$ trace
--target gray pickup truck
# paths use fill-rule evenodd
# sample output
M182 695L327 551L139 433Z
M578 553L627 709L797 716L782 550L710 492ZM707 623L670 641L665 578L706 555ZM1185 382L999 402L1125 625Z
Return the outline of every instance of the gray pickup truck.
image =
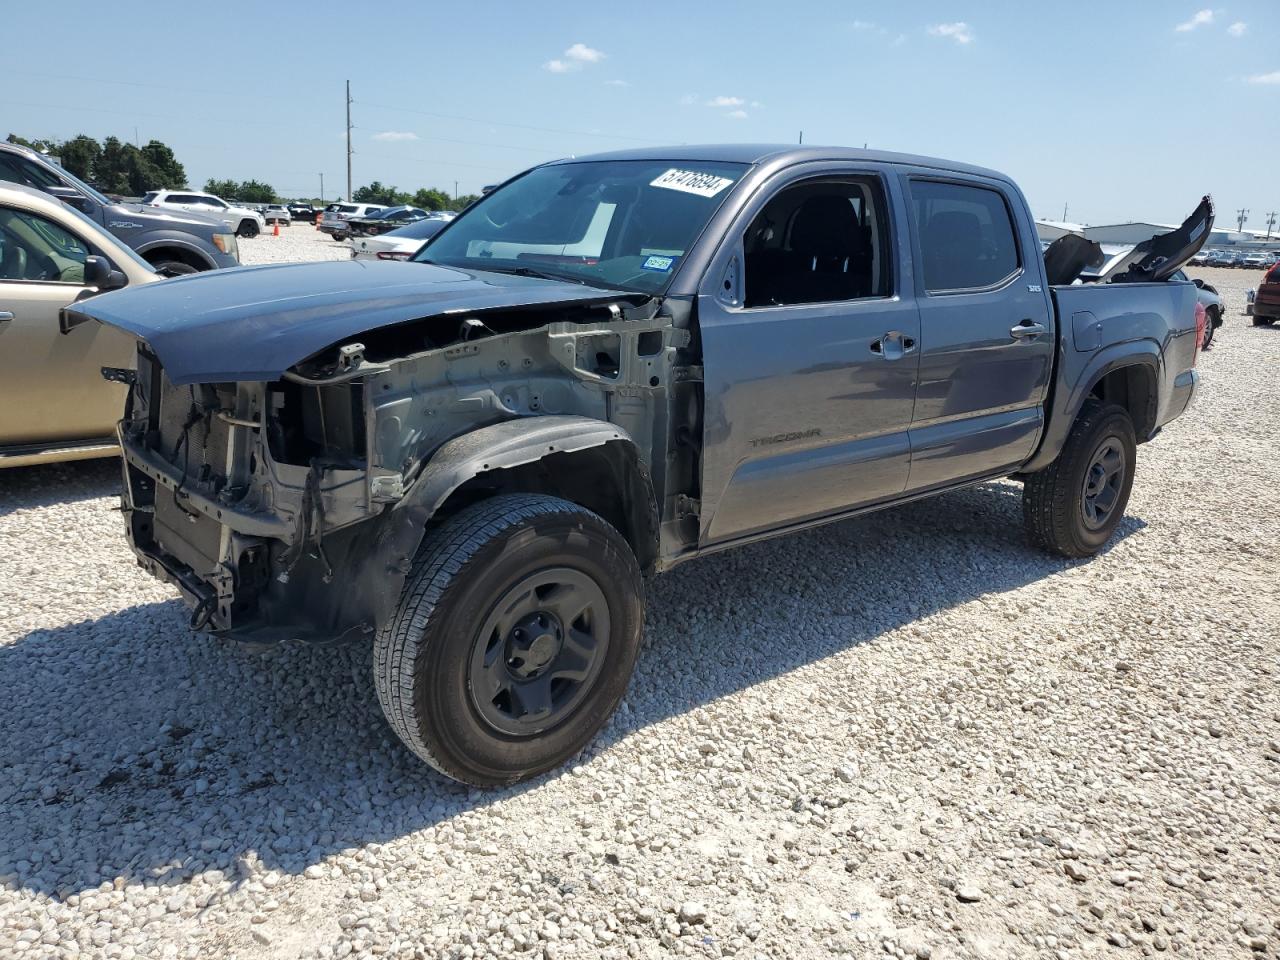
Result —
M1180 230L1151 239L1091 283L1076 279L1102 252L1079 237L1041 253L1028 205L1014 182L994 171L921 157L837 148L732 146L640 150L545 164L508 181L460 215L407 262L353 261L250 268L109 293L72 306L63 321L101 320L137 338L137 369L105 371L133 384L119 431L124 457L126 527L140 565L184 594L194 627L262 643L363 639L373 643L376 686L389 723L416 754L449 776L477 785L507 784L555 767L588 743L623 697L641 638L645 577L700 555L999 477L1024 481L1024 523L1033 543L1071 558L1100 552L1125 512L1140 445L1185 410L1197 386L1197 288L1165 279L1199 248L1213 220L1208 198Z
M164 276L174 276L217 268L239 266L239 255L235 224L198 213L158 209L137 203L116 203L36 151L16 144L0 143L0 181L8 181L40 190L79 210L135 251Z

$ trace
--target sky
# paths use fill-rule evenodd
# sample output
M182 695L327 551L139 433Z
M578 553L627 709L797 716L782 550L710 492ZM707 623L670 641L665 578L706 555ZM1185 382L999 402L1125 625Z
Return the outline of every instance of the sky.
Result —
M467 194L545 160L639 146L713 142L796 143L862 146L937 156L997 168L1019 181L1036 215L1098 224L1135 219L1178 223L1206 192L1213 194L1223 224L1248 207L1247 227L1264 227L1265 213L1280 208L1280 19L1275 0L1122 2L880 2L702 0L698 4L431 2L372 5L290 0L189 5L116 0L108 5L70 0L59 5L55 23L42 5L0 0L6 82L0 88L0 134L62 139L79 134L161 140L173 147L195 187L210 178L263 179L285 196L316 196L323 172L326 199L346 194L344 81L351 80L355 186L375 180L409 190L428 185Z

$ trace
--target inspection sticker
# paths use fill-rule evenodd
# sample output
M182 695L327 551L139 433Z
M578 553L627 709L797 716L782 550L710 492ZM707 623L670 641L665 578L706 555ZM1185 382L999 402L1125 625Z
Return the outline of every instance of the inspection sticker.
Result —
M670 272L677 258L672 256L651 255L641 265L642 269L647 270L663 272Z
M650 182L650 186L679 191L706 197L713 197L734 182L733 179L702 172L682 170L673 167Z

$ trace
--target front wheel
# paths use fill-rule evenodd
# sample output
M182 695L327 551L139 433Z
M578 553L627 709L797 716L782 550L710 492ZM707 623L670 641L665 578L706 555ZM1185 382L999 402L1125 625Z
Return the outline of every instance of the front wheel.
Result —
M380 629L375 641L375 683L382 709L394 731L416 755L447 776L477 786L497 786L520 781L561 764L584 747L609 718L626 690L639 646L643 621L643 580L632 550L618 531L594 513L568 501L545 495L503 495L466 508L427 534L410 572L395 616Z
M236 232L241 238L253 238L258 236L260 232L259 226L257 222L253 220L245 219L240 224Z
M1218 310L1215 308L1207 312L1205 327L1202 344L1202 349L1208 349L1213 341L1218 322Z
M1274 322L1274 318L1266 316L1260 316L1255 313L1252 318L1252 323L1254 327L1271 326Z
M1027 477L1023 496L1023 523L1031 542L1051 552L1074 558L1097 555L1107 543L1124 514L1133 483L1136 460L1136 437L1130 413L1119 405L1088 401L1074 425L1060 454L1048 467Z

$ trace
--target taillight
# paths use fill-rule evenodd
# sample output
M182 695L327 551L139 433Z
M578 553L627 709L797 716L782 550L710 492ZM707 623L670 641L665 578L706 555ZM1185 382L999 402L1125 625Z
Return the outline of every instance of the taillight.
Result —
M390 251L381 251L376 253L377 259L384 260L392 260L403 261L408 260L411 255L411 252Z
M1194 366L1201 348L1204 342L1204 338L1206 326L1209 321L1205 308L1198 300L1195 305L1195 321L1196 335L1194 348L1192 365Z

